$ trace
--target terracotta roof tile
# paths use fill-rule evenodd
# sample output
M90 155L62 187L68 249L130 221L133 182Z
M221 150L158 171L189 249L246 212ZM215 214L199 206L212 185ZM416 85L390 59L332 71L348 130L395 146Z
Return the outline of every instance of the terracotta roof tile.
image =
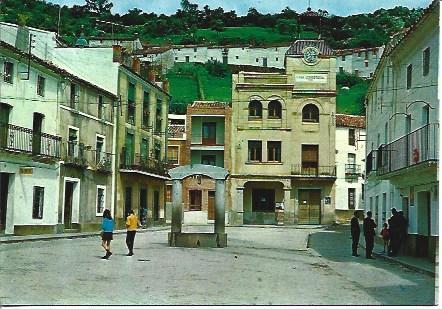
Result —
M360 116L341 114L336 114L336 126L339 127L347 127L364 128L366 127L365 120L365 116Z

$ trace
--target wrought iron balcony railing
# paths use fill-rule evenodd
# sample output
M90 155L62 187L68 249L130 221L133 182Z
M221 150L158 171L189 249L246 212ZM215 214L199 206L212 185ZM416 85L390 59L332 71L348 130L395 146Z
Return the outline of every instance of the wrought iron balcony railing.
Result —
M305 167L304 168L302 164L294 164L296 165L292 165L292 175L303 177L322 178L331 177L336 178L336 166L323 166L309 167Z
M66 155L64 158L65 165L68 165L80 167L87 167L87 160L85 151L85 147L83 143L71 142L67 142L66 145Z
M378 150L377 167L377 175L384 175L404 168L413 166L425 162L438 161L439 139L439 123L431 123L420 128L388 144L380 146Z
M95 151L95 164L96 170L104 172L111 172L112 170L112 153L100 152Z
M357 164L345 164L345 173L346 177L358 177L361 173L361 166Z
M146 155L135 154L128 151L123 147L120 158L120 169L135 170L147 172L160 175L166 175L167 171L167 163L160 160L156 160Z
M0 123L0 149L16 152L22 152L31 154L36 156L40 156L52 158L60 158L60 151L61 137L41 132L35 132L30 129L10 124Z

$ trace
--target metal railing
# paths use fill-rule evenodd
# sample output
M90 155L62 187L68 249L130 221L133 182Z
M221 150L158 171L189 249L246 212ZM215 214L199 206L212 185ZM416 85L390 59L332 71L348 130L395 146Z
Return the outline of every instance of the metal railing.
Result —
M198 134L192 134L191 137L191 144L194 145L213 146L223 146L226 144L225 143L224 139L216 138L218 137L209 138L202 136L204 135Z
M431 161L438 161L439 125L438 123L431 123L420 128L388 144L380 146L378 150L377 167L377 174L382 175L408 167L420 164L421 163Z
M372 172L376 171L377 169L377 150L373 150L367 155L366 160L366 174L368 175Z
M128 151L123 146L120 156L120 169L124 169L133 170L143 171L160 175L166 175L167 171L167 163L160 160L156 160L146 155L142 155L135 153L135 154Z
M70 165L82 167L87 167L87 160L85 152L85 148L83 143L71 142L67 142L66 145L66 154L64 158L64 161L65 165Z
M307 167L303 167L302 164L295 164L293 165L292 166L292 172L291 170L292 175L306 177L318 177L316 178L325 177L336 177L336 166L327 166Z
M95 166L96 170L104 172L111 172L112 170L112 153L100 152L95 151Z
M10 124L0 123L0 149L8 150L11 151L28 153L34 155L55 158L60 158L60 151L61 137L41 132L35 132L30 129Z
M345 164L345 174L351 176L359 176L361 173L361 166L357 164Z

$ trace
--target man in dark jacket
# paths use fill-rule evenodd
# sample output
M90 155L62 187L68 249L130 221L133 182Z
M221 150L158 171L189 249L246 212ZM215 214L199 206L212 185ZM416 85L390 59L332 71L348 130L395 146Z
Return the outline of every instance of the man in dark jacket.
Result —
M352 256L356 256L354 257L360 256L357 254L357 250L359 241L360 233L360 228L358 216L358 212L356 211L355 210L353 218L351 220L351 227L352 247Z
M390 239L390 250L388 253L389 256L397 256L399 250L400 244L401 222L401 220L397 211L395 208L391 208L392 215L390 219L389 218Z
M363 226L363 230L365 239L366 247L366 258L369 259L375 259L372 255L374 244L375 229L377 225L376 224L372 218L372 212L368 210L367 215L368 216L364 219Z

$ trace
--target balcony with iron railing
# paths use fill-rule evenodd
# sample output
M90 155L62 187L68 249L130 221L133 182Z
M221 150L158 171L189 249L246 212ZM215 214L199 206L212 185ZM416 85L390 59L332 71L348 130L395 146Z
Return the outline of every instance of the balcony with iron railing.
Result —
M298 177L317 178L336 178L336 166L309 166L307 167L301 164L293 164L292 167L291 174L294 176Z
M191 145L194 146L223 146L226 144L225 143L224 139L219 136L205 136L201 134L192 134L191 139Z
M345 177L348 178L358 178L360 175L361 177L361 166L357 164L345 164Z
M377 175L381 176L410 167L420 165L427 162L438 162L439 140L439 123L431 123L420 128L388 144L380 146L377 152L376 165L377 163Z
M97 171L101 172L108 173L112 172L112 153L103 152L103 151L92 150L90 146L86 146L82 143L71 142L67 142L66 145L65 154L63 158L65 165L73 167L82 168L90 168Z
M30 129L18 126L12 124L0 123L0 149L3 150L16 153L26 153L37 157L54 158L60 158L61 137L41 132L35 132Z
M126 170L146 172L163 176L167 175L167 163L163 162L164 161L154 159L145 155L134 153L129 152L124 146L120 155L120 170Z

